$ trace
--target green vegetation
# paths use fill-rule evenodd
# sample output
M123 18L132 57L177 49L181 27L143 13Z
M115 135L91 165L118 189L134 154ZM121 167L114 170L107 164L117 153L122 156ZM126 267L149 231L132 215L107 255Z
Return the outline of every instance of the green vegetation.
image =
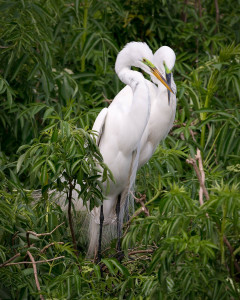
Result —
M240 162L240 29L240 1L179 1L59 0L0 0L0 225L0 299L210 299L240 299L240 293L240 189L239 184ZM136 196L142 200L137 204L135 215L125 227L122 241L125 257L120 263L114 257L114 243L99 265L85 259L86 249L83 241L78 243L73 239L74 231L68 223L77 215L67 215L48 196L49 189L69 190L65 198L69 201L72 192L79 192L84 202L90 200L92 206L102 202L101 183L112 179L111 173L103 163L101 155L89 135L92 124L98 113L123 86L114 71L115 58L119 50L129 41L146 41L154 52L162 45L170 45L178 55L174 75L178 91L178 105L175 124L166 140L160 144L150 162L137 173ZM36 203L32 200L31 190L42 189L42 199ZM103 167L103 177L96 168L96 161ZM76 241L85 239L75 230ZM58 177L64 172L66 180L62 182ZM76 183L80 183L81 191L76 191ZM145 203L145 213L141 211L141 203ZM30 262L45 260L49 261L36 264ZM4 265L8 260L14 265Z

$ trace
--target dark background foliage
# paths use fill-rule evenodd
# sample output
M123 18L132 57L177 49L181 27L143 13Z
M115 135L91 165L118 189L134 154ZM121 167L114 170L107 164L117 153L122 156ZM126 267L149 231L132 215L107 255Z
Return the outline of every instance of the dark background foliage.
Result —
M0 253L1 263L20 253L12 262L29 260L28 251L38 260L65 257L46 263L37 264L37 272L42 295L47 299L167 299L238 299L240 294L239 279L240 268L239 253L239 176L240 70L239 66L240 52L240 5L239 1L202 0L164 1L74 0L0 0L0 222ZM175 123L168 137L159 146L151 161L138 172L136 190L138 198L146 194L145 204L151 216L139 214L133 219L123 238L123 246L128 256L120 263L110 256L114 253L114 245L102 261L103 273L99 266L85 259L84 233L76 233L78 254L73 248L67 217L60 207L48 198L48 189L55 188L70 191L69 182L77 182L80 186L76 192L81 194L82 200L98 204L103 200L100 192L102 180L111 180L111 175L89 135L91 127L99 111L109 103L123 86L114 71L116 55L126 43L132 41L145 41L155 51L164 44L173 48L177 56L174 76L177 86L178 104ZM0 299L36 299L40 297L36 285L33 268L28 263L10 266L0 266ZM208 196L204 196L205 205L199 206L199 192L200 184L193 167L186 162L186 158L194 158L198 147L201 152ZM29 242L26 237L29 230L39 233L50 232L64 221L51 235L37 237L32 234ZM42 189L43 198L37 203L33 202L30 190ZM97 160L104 169L103 179L94 167ZM57 180L64 170L67 181ZM81 216L74 215L77 222L81 223ZM41 251L51 244L47 250Z

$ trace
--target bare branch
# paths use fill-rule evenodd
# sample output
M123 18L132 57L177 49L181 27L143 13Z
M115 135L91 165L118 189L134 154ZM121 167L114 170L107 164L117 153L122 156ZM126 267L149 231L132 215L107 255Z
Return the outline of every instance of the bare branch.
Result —
M49 244L44 247L40 252L40 253L44 253L48 248L56 244L64 244L64 242L53 242Z
M37 272L36 263L32 255L28 250L27 253L33 265L33 268L35 280L37 288L39 292L40 293L41 293L40 285L39 282ZM43 300L44 300L44 297L40 294L40 299Z
M18 253L11 258L2 264L1 263L0 268L3 267L9 263L16 258L20 256L20 253Z
M137 254L146 253L152 253L155 251L152 249L148 249L144 250L138 250L129 252L128 255L129 256Z
M125 231L123 235L123 237L126 235L132 221L142 212L144 212L144 208L142 207L141 207L136 211L135 212L129 220L129 221L125 223L125 227L126 227ZM145 207L154 201L158 198L161 192L161 190L158 190L155 196L151 199L145 203Z
M198 148L197 151L197 155L195 157L197 161L198 159L199 164L199 168L202 182L202 185L205 186L205 175L203 167L202 159L200 150ZM201 185L200 184L199 195L199 201L202 206L204 202L203 201L203 189Z
M41 234L31 231L27 231L26 234L28 245L28 247L30 247L30 243L29 236L31 234L37 237L50 235L58 228L65 223L63 221L62 223L55 227L51 232L47 233L39 233Z
M23 262L9 263L5 262L2 266L1 264L0 267L11 266L11 265L26 264L32 264L32 262L26 261L21 261ZM35 264L42 263L44 263L54 261L58 259L65 258L65 256L60 256L58 257L46 260L35 261Z
M183 9L182 12L182 21L185 23L187 23L187 13L186 9L188 4L188 0L185 0L184 3Z
M146 196L145 194L141 195L140 194L140 198L138 198L131 192L132 195L136 202L141 204L142 208L142 211L148 216L150 216L150 214L144 203L145 199L146 201Z
M208 201L209 199L209 195L207 190L205 186L205 174L204 172L202 160L201 153L199 149L197 149L197 154L195 155L195 159L191 158L186 160L187 163L193 165L193 167L195 171L198 178L200 184L199 195L199 199L200 205L203 205L203 193ZM225 244L229 250L231 257L233 257L233 254L234 250L227 238L226 236L223 236L223 240ZM240 267L234 257L234 265L238 273L240 273ZM198 160L199 166L199 170L196 161ZM207 214L206 215L209 219L209 215Z
M187 125L187 124L183 122L184 123L178 124L175 123L172 128L172 129L175 128L181 128L182 126L186 127ZM188 128L190 133L193 140L194 141L196 142L195 135L197 135L196 131L195 133L191 128ZM182 140L186 140L185 139L183 132L180 133L180 137ZM191 125L195 125L195 122L192 122Z
M223 238L223 240L229 250L231 256L231 258L232 256L234 260L234 265L238 273L240 273L240 267L235 258L235 257L233 257L233 255L234 250L227 238L225 235Z
M192 165L194 169L201 187L202 189L202 191L208 201L209 199L209 195L207 190L204 184L204 181L202 177L203 175L205 180L205 178L204 171L202 166L201 166L202 170L202 174L200 171L197 165L196 160L197 158L198 160L198 154L195 159L191 158L186 160L187 163ZM203 199L200 199L199 197L200 205L203 205ZM200 163L201 164L202 164L202 159ZM199 149L196 151L200 151Z
M216 15L216 19L217 27L218 29L219 24L220 14L219 13L219 9L218 0L213 1L215 2Z

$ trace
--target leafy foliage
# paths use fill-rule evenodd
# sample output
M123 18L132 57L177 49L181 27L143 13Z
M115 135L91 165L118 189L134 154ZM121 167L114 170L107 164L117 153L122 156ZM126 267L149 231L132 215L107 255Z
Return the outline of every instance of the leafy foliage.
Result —
M177 1L59 0L0 0L0 207L0 299L37 299L42 296L50 299L240 299L239 276L240 272L239 181L240 66L239 28L240 8L238 1ZM145 40L154 51L165 44L173 48L177 55L174 77L178 88L178 105L175 124L168 137L160 144L151 160L137 173L136 192L146 196L145 206L150 216L143 215L141 206L136 208L136 213L126 226L122 244L126 257L120 262L110 256L114 251L115 244L98 265L86 260L84 245L78 244L78 256L73 247L66 215L57 204L49 199L47 191L55 189L64 192L64 199L69 200L70 190L74 189L84 201L90 200L92 205L102 202L102 183L113 179L92 138L90 129L97 114L118 92L122 86L114 71L114 64L117 53L126 43L133 40ZM201 185L192 166L186 163L186 158L195 157L197 147L201 150L206 188L210 196L203 205L199 205L199 190ZM41 293L37 289L34 273L27 251L31 253L35 261L63 258L37 264L37 272ZM31 190L39 188L43 195L42 200L37 203L32 200ZM52 234L40 236L30 235L30 246L26 236L29 230L39 234L48 232ZM6 266L2 264L17 255L10 263L29 262Z

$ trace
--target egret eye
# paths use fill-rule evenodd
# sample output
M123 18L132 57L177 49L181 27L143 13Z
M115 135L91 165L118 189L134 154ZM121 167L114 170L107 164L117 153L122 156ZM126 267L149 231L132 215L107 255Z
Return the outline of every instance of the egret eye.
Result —
M148 59L144 58L143 57L142 62L151 69L155 69L156 68L153 63L151 63Z

